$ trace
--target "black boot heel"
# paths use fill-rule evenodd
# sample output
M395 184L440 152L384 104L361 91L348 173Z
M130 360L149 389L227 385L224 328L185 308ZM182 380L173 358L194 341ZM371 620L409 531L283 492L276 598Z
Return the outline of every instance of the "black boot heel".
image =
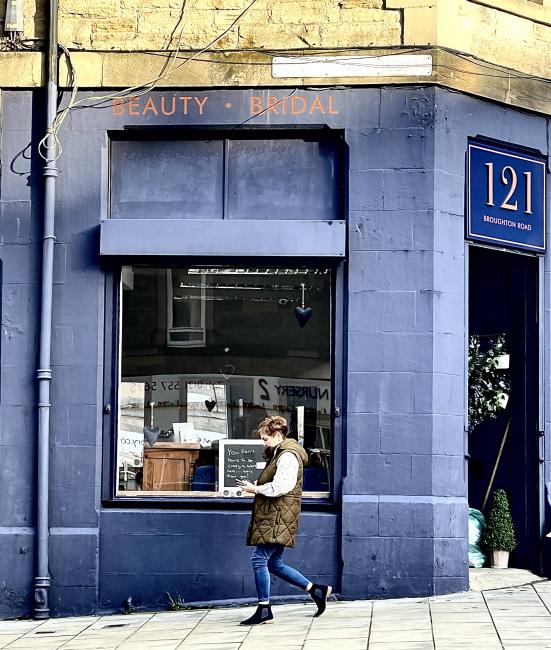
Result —
M273 616L270 605L259 604L254 614L249 618L240 622L240 625L255 625L273 623Z
M312 588L309 591L310 595L316 604L317 606L317 611L314 615L314 617L318 617L322 615L326 608L327 598L331 595L332 591L332 587L328 585L323 585L313 584Z

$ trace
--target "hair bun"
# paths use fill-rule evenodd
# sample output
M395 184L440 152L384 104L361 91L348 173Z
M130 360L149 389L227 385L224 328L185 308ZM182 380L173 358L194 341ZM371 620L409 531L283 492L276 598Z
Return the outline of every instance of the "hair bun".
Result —
M280 416L270 416L272 417L265 418L259 425L257 429L259 435L263 433L270 436L273 436L280 432L283 437L286 437L288 429L288 425L287 421L284 417Z

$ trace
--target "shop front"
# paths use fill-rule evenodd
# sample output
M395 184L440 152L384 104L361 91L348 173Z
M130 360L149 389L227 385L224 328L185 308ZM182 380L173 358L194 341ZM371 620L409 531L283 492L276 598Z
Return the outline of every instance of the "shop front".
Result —
M73 111L62 132L63 154L58 190L54 316L50 487L52 610L56 615L121 609L128 600L136 607L165 607L168 593L191 603L255 598L245 539L251 503L235 482L242 475L253 481L261 471L264 455L254 430L265 416L282 415L288 420L290 433L307 451L301 524L297 545L288 558L314 581L332 584L344 598L395 597L447 593L468 589L468 505L482 499L508 417L513 447L504 452L497 479L512 487L528 476L525 493L514 492L530 535L519 548L518 566L529 566L543 523L542 491L546 473L535 446L526 445L522 463L516 463L529 428L543 448L543 400L550 387L544 376L542 349L549 344L547 312L541 307L548 288L545 249L503 252L504 244L465 238L465 157L470 144L488 139L541 160L548 154L546 119L434 87L412 86L328 89L154 91L140 97L90 102L91 108ZM507 337L515 409L485 425L494 432L468 431L468 339ZM30 450L16 459L21 485L13 555L5 560L20 568L5 610L23 613L30 590L32 555L14 551L33 544L33 456ZM38 133L15 127L17 115L32 108L32 92L10 92L3 97L4 159L15 156ZM35 301L35 226L29 226L29 240L12 242L10 255L23 252L29 264L18 266L18 282ZM512 176L494 166L497 183L492 202L529 200L536 211L536 179L517 172L535 192L499 197ZM30 204L37 187L9 176L10 200ZM34 347L19 345L10 364L21 374L33 370ZM14 416L32 409L33 392L4 392ZM275 596L298 595L278 581ZM18 418L10 437L22 436L24 417Z

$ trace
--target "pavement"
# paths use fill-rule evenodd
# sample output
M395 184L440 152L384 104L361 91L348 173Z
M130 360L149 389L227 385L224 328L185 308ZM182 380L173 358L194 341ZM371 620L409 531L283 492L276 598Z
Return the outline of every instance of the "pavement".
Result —
M66 650L180 650L308 650L533 650L551 647L551 581L539 579L533 583L520 586L417 599L346 601L329 602L325 614L317 619L312 617L315 610L313 603L274 605L274 624L251 627L239 626L239 621L251 615L255 607L237 607L94 617L62 618L39 621L18 620L0 622L0 648L53 650L59 648Z
M469 587L471 591L485 591L526 585L547 580L543 578L533 573L528 570L512 568L499 569L497 568L481 568L479 569L469 569Z

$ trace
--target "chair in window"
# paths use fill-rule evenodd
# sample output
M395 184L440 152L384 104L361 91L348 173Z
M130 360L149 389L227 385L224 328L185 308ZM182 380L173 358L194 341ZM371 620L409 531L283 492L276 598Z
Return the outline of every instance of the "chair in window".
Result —
M191 491L215 491L215 469L214 465L203 465L196 468L191 484Z
M303 477L303 492L329 492L329 486L327 469L320 467L305 467Z

